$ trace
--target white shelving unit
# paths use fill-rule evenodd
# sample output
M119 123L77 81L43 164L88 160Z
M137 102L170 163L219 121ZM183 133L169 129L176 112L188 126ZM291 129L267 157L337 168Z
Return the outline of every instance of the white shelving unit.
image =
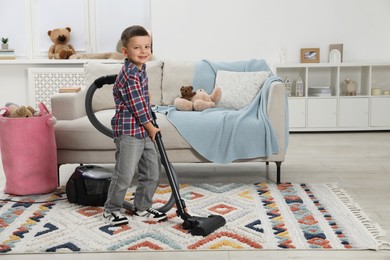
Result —
M338 64L328 63L306 64L307 63L275 65L276 74L284 80L287 76L292 84L292 94L289 98L289 115L290 131L345 131L390 130L390 86L390 62L386 63L366 62L358 62L354 63L342 63ZM344 81L347 77L353 80L357 83L357 92L356 96L347 96ZM308 95L310 87L330 87L332 95L314 96ZM295 83L300 75L304 83L304 95L300 97L293 96L295 93ZM380 95L375 94L375 89L380 89Z

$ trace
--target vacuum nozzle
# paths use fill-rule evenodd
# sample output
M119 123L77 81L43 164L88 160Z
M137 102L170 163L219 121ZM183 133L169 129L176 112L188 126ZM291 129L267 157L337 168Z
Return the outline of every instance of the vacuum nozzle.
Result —
M197 236L206 236L210 234L219 228L225 225L226 224L226 220L221 216L217 215L210 215L207 217L198 217L196 216L190 217L184 221L182 225L183 229L189 230L192 235Z

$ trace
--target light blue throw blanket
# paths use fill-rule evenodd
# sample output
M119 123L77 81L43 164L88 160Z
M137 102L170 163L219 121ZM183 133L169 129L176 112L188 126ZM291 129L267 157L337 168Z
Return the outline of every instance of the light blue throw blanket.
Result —
M211 162L224 164L239 159L245 159L268 156L279 151L279 147L275 132L268 118L267 111L267 103L268 95L271 83L275 81L281 81L279 77L271 76L264 82L262 87L252 102L247 106L239 110L219 108L207 109L201 112L193 111L179 111L172 107L157 107L155 111L166 113L168 120L172 123L187 142L200 154ZM214 85L217 70L242 71L271 71L264 60L252 60L247 62L215 63L204 61L197 63L193 82L194 88L199 87L203 88L210 93Z

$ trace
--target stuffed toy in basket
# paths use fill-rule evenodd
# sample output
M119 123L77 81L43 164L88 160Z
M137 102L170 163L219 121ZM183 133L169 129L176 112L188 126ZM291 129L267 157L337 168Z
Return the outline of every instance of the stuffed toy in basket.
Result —
M13 118L7 117L7 108L0 109L4 112L0 115L0 142L2 162L6 179L6 183L4 189L5 193L17 195L26 195L46 193L50 192L56 189L58 185L56 145L54 131L55 118L54 118L43 103L39 103L38 106L40 111L35 117Z

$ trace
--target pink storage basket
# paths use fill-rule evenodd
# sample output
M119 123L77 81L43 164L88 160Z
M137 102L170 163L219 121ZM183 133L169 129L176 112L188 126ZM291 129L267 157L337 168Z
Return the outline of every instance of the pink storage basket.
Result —
M6 180L4 191L6 193L17 195L26 195L46 193L50 192L56 189L58 185L56 145L54 131L54 119L51 114L43 103L39 103L40 116L27 118L10 118L0 115L0 142L2 162L5 174Z

